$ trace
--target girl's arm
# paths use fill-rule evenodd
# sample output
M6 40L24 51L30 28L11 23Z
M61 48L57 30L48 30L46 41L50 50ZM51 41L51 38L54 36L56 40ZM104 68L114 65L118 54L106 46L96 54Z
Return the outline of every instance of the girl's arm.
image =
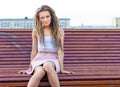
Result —
M74 72L64 70L64 31L65 30L61 29L61 37L62 49L63 49L62 51L59 47L58 52L58 60L60 65L60 69L61 73L73 74Z
M64 30L63 29L60 30L60 33L61 33L61 44L62 44L62 49L59 48L58 50L58 60L60 65L60 71L62 72L64 70ZM63 50L62 49L63 49Z
M36 55L38 51L37 44L38 46L37 39L37 38L35 30L33 30L32 33L32 48L30 58L30 64L29 68L31 68L31 62Z
M29 68L28 70L21 70L17 73L22 74L26 74L26 71L28 71L32 69L31 62L36 55L38 51L37 46L38 42L37 44L37 40L36 33L33 29L32 34L32 49L30 57L30 61Z

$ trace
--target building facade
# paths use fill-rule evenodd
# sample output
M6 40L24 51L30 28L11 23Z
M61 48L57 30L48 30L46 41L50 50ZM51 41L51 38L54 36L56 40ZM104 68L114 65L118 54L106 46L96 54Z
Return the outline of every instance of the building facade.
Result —
M68 18L59 18L59 21L62 28L70 28L70 19Z
M116 28L120 28L120 17L115 17L117 18L113 18L112 23L112 25L116 27Z
M0 29L31 29L35 26L34 25L33 19L30 19L26 17L23 19L0 19ZM70 26L70 19L68 18L61 18L59 19L61 27L64 28L69 28Z

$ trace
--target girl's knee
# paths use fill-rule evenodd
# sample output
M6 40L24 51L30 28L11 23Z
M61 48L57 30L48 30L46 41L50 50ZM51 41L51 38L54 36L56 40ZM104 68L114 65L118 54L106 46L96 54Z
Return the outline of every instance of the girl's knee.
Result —
M55 70L55 65L51 62L47 62L43 64L43 67L46 72L51 72Z
M45 71L42 66L39 66L35 68L35 70L34 75L38 77L38 78L44 75L45 75Z
M44 74L45 71L42 66L38 66L35 68L35 72L43 72Z

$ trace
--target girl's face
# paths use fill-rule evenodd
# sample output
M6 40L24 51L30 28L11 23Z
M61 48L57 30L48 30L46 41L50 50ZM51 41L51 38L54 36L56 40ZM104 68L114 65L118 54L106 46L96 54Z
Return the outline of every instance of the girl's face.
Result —
M47 27L50 25L51 21L51 16L49 12L50 11L41 11L43 12L39 12L39 14L38 14L41 22L42 24L42 26Z

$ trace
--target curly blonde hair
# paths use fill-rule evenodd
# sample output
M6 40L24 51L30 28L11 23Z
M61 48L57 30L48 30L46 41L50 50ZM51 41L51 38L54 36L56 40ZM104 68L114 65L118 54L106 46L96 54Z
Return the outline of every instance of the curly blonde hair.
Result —
M44 33L43 29L42 24L39 20L40 20L39 15L40 12L44 11L48 11L50 13L51 17L51 24L50 22L51 34L52 38L54 38L56 43L55 44L57 47L57 51L60 47L61 50L63 50L63 42L62 44L63 40L62 42L63 39L61 38L62 36L62 34L58 19L55 13L55 12L50 6L46 5L42 5L41 7L37 9L34 17L34 27L36 28L34 28L37 34L38 39L39 37L40 43L43 43L41 44L45 45L44 40Z

